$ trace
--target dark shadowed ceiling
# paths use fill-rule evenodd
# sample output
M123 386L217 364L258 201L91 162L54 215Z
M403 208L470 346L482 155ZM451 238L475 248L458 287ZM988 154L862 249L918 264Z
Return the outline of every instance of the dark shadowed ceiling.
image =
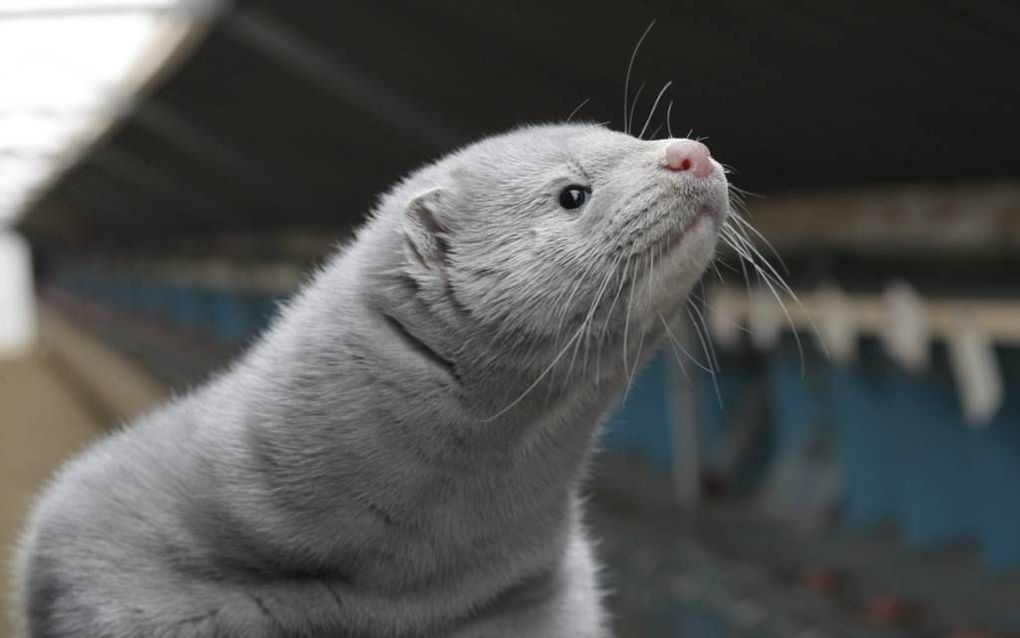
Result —
M663 122L666 101L672 99L673 133L706 136L714 156L737 169L736 185L762 193L864 184L982 180L1020 176L1017 116L1020 94L1020 3L990 0L828 3L808 0L687 2L536 1L302 2L239 0L216 18L199 45L149 89L133 109L35 204L20 226L39 244L129 243L136 245L211 232L330 229L348 225L365 213L375 195L405 171L476 137L527 122L563 119L586 98L578 117L622 125L624 74L632 48L652 18L657 20L635 61L630 92L645 83L633 120L643 123L656 93L666 81L673 81L648 129Z

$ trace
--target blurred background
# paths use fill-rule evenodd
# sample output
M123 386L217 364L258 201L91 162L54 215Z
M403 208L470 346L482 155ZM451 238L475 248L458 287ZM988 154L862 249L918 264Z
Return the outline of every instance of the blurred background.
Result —
M0 537L6 562L32 496L64 458L174 391L185 391L231 360L266 324L303 276L359 223L380 191L413 167L483 135L525 123L575 118L623 125L625 72L635 45L653 18L656 22L635 58L629 90L635 124L663 137L668 103L673 132L703 137L746 195L749 218L774 247L774 271L757 272L728 249L697 291L684 352L667 350L642 373L609 424L591 481L591 525L600 541L613 615L620 636L1020 636L1020 264L1020 5L1003 0L824 3L796 0L713 2L642 1L334 2L131 0L3 0L0 4Z

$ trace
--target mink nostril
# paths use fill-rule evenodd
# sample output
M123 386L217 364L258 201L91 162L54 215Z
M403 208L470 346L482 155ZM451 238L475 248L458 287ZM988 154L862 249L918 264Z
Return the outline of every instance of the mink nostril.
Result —
M665 149L665 162L668 169L680 172L689 172L696 177L701 178L709 176L713 171L713 165L708 147L699 142L687 139L673 140Z

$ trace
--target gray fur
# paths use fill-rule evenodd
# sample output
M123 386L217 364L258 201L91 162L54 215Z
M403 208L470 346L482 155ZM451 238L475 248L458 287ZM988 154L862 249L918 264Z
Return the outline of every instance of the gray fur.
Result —
M608 630L577 492L599 422L625 388L632 370L658 347L664 332L659 315L675 321L690 288L710 260L728 206L722 169L705 183L662 169L664 141L643 141L590 124L531 126L475 143L411 175L382 197L370 220L288 305L268 333L231 368L204 386L102 441L61 470L34 510L19 556L20 614L33 638L340 636L607 636ZM592 187L592 197L578 210L558 206L559 190L572 182ZM687 226L682 243L667 247Z

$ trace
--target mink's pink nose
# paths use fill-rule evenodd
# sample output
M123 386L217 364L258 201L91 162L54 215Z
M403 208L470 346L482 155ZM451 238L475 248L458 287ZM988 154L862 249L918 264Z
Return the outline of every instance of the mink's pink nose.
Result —
M708 147L699 142L687 139L681 139L672 142L667 147L665 153L667 169L678 171L688 171L697 178L705 178L713 172L713 165Z

